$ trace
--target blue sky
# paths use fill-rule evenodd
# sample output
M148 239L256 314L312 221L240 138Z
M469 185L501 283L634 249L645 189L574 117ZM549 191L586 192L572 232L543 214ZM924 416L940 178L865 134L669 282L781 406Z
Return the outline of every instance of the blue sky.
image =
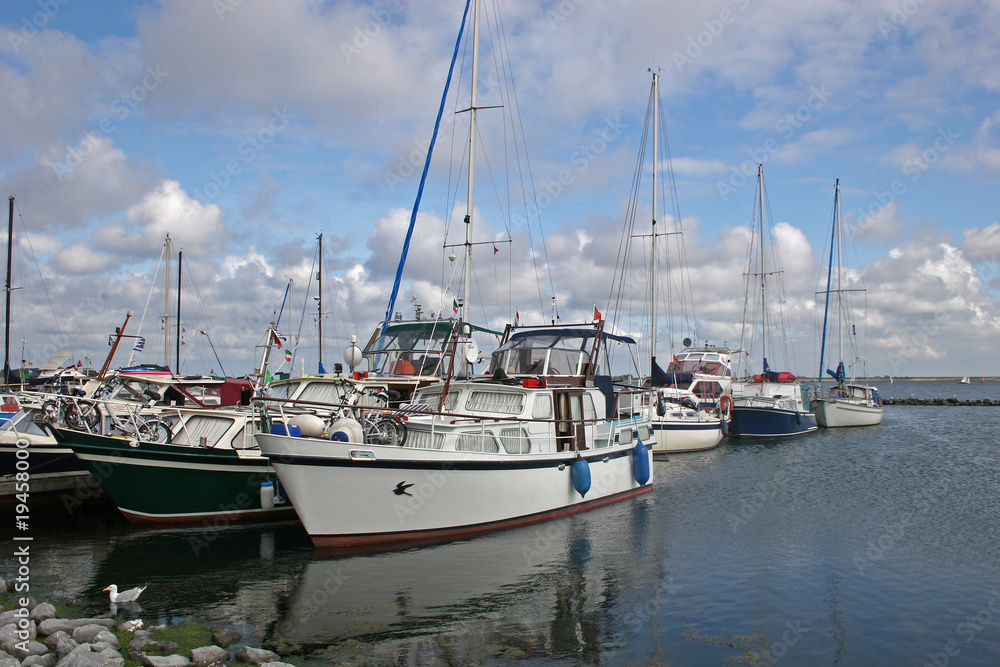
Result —
M795 356L784 363L803 375L816 374L820 313L816 301L837 178L866 293L869 371L877 375L1000 375L995 342L1000 329L1000 8L995 2L894 0L882 2L725 0L703 3L577 0L485 2L481 105L504 104L504 110L482 110L476 203L478 239L499 241L497 254L486 246L476 262L477 319L499 327L518 311L523 323L547 321L553 293L563 322L590 318L594 305L620 314L613 326L641 338L646 330L635 275L631 303L616 309L609 300L653 68L659 70L663 115L677 191L665 210L680 211L698 340L739 342L748 226L752 216L756 163L762 162L784 273L786 312ZM306 292L320 232L324 239L324 361L337 361L352 333L364 340L383 313L465 2L348 2L221 0L210 2L84 2L80 0L11 1L0 8L0 179L17 203L11 356L39 363L63 346L99 366L107 352L107 335L131 312L129 331L151 339L137 360L162 363L163 272L153 281L166 232L184 252L183 372L218 370L205 330L230 374L249 372L259 357L258 345L290 278L294 285L281 329L299 341L296 370L315 367L316 325ZM468 105L467 59L464 77L453 86L397 309L411 316L411 298L437 312L458 292L441 242L460 243L466 194L459 176L468 121L452 113ZM527 156L542 216L528 228L493 190L504 168ZM672 326L663 318L658 348L662 357L694 331L693 319ZM517 98L501 98L492 53L507 53ZM521 140L517 154L505 145L503 128Z

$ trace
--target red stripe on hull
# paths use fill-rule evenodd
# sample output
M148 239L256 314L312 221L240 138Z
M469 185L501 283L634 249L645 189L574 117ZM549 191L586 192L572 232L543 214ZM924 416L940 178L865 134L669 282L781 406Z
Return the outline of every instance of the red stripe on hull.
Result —
M309 536L315 547L321 549L335 550L339 555L351 550L357 553L382 550L402 549L472 536L491 531L528 525L577 513L596 508L646 493L652 491L652 485L647 484L641 487L595 500L541 513L484 524L457 527L416 531L351 535L327 535Z
M244 510L199 514L165 515L152 515L140 513L136 513L120 507L118 509L127 519L131 523L149 525L178 524L189 524L222 520L227 523L239 523L283 518L295 509L290 505L288 506L265 511L261 510Z

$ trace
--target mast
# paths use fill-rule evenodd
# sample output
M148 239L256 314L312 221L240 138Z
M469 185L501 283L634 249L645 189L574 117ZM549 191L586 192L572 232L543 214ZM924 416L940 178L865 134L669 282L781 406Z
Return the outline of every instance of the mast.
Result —
M168 232L165 241L165 296L164 319L164 365L169 368L169 320L170 298L170 278L169 274L170 260L170 237Z
M651 350L653 363L655 363L657 349L656 345L657 339L657 262L656 239L656 225L658 186L658 104L658 74L654 71L652 87L654 99L653 104L653 138L652 197L652 223L651 246L652 251L651 270L652 274L651 287L651 317L652 321Z
M475 154L477 127L478 82L479 62L480 18L480 0L474 0L473 52L471 90L469 152L468 193L467 201L465 253L465 263L462 311L462 320L469 321L470 297L471 293L472 233L472 219L474 203Z
M842 252L842 228L840 215L839 179L837 179L835 187L835 217L834 222L835 230L837 266L837 298L839 362L842 363L844 359L844 327L846 320L844 310L842 279L842 268L843 263Z
M758 204L758 210L760 226L760 237L759 242L761 262L760 266L761 276L761 301L762 323L761 339L763 364L766 370L766 358L767 314L766 291L765 284L766 280L765 261L764 225L763 216L763 202L762 163L758 167L758 190L757 194Z
M837 239L838 232L837 227L837 221L839 214L839 179L837 179L835 186L835 205L833 227L831 238L830 256L829 260L824 315L823 329L821 341L821 349L820 364L818 378L818 382L822 382L824 373L825 345L827 332L830 295L831 291L832 271L834 259L834 251ZM839 280L839 270L838 272L838 282Z
M7 248L7 264L5 290L6 291L5 326L5 351L3 375L3 384L9 383L10 379L9 349L10 345L10 313L11 307L12 253L13 222L14 204L15 197L12 194L9 198L9 214Z
M175 342L176 352L175 356L176 366L176 373L180 375L180 348L182 340L181 321L181 287L182 265L182 259L183 251L181 250L178 254L177 300L176 319L176 337Z
M321 232L318 237L318 247L319 257L317 278L318 282L318 295L317 299L318 305L318 313L317 317L318 327L318 373L324 373L324 369L322 360L323 356L323 346L322 323L323 316L322 297L322 266L323 256L322 241L323 235Z

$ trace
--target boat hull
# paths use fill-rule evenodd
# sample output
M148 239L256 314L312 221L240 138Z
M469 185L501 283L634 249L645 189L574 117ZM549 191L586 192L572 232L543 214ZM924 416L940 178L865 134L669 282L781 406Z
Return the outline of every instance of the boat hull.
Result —
M717 419L705 421L695 420L671 420L654 418L652 425L655 441L651 446L653 454L679 453L709 450L717 446L721 442L723 435L721 425L721 421Z
M826 428L876 425L881 422L884 408L880 405L872 405L841 399L821 398L810 401L810 409L814 412L818 425Z
M651 479L640 485L636 480L634 447L624 445L579 452L589 468L591 485L584 495L574 488L572 469L578 452L512 455L460 452L360 444L259 433L255 437L262 452L270 458L289 497L315 546L322 548L377 547L445 540L540 521L597 507L651 491ZM651 452L642 448L646 470L651 471Z
M796 436L817 431L817 422L813 413L797 410L789 410L771 407L755 406L737 406L732 408L729 432L731 436L743 438L771 438Z
M292 510L287 502L279 502L272 508L262 508L260 488L264 481L276 481L276 474L266 457L233 450L141 443L133 447L126 438L102 436L54 428L56 439L69 447L90 471L122 513L133 523L184 523L264 520L290 516Z

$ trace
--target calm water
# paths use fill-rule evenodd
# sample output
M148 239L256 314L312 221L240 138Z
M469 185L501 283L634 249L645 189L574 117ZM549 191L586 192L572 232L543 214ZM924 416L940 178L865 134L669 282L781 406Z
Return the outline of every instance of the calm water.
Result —
M450 544L372 556L329 558L314 552L296 522L210 531L131 529L110 510L92 506L69 517L58 503L33 515L32 591L39 599L79 600L87 614L108 610L104 585L150 583L138 614L148 623L203 621L235 627L252 644L270 646L295 665L358 664L583 664L994 665L1000 661L1000 443L1000 407L888 407L881 427L824 431L794 440L722 445L711 452L677 455L655 465L655 489L650 495L569 518ZM931 383L895 383L881 387L884 395L917 390ZM953 390L948 396L984 387L935 383ZM9 577L12 561L5 549L2 572Z

